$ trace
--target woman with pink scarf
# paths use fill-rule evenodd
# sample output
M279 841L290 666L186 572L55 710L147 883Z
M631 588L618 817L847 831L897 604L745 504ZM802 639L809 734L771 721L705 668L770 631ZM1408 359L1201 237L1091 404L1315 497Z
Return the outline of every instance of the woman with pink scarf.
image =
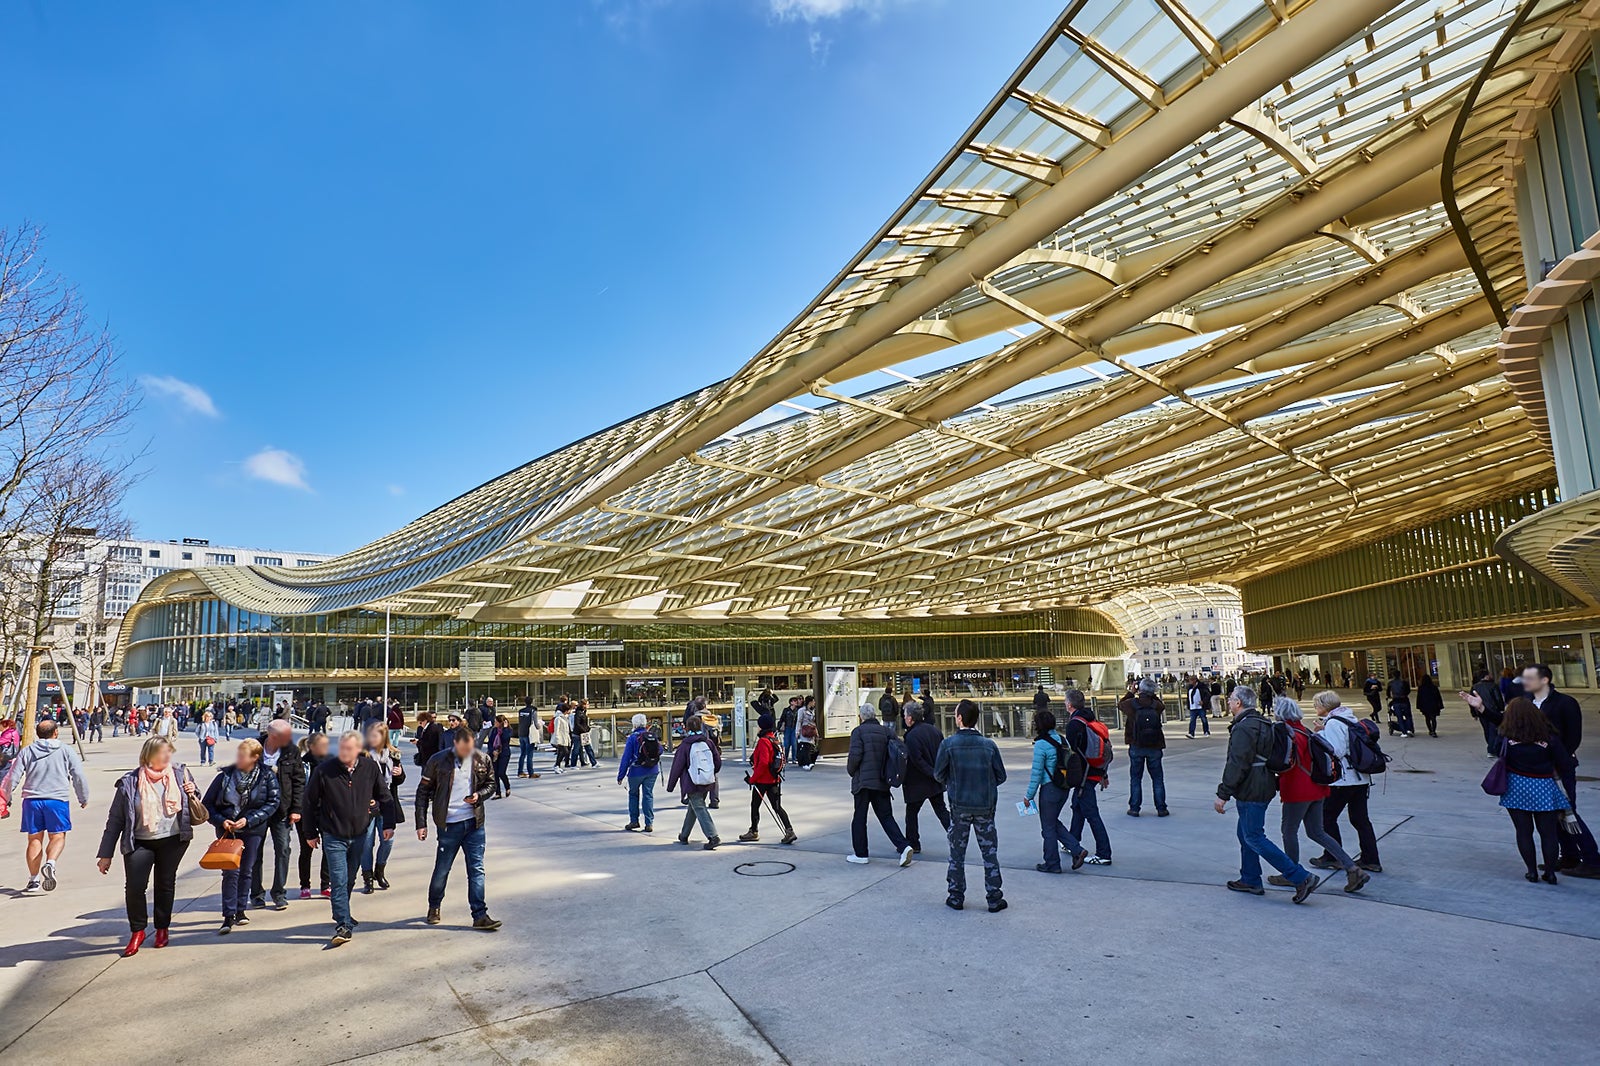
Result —
M154 874L154 948L166 947L175 899L175 878L182 858L189 845L199 804L196 782L181 763L173 763L173 744L162 736L151 736L142 744L139 767L126 774L118 781L99 851L98 868L102 874L108 874L115 851L121 852L126 877L125 900L131 935L122 956L133 957L145 941L148 919L146 891ZM204 819L202 806L197 814Z

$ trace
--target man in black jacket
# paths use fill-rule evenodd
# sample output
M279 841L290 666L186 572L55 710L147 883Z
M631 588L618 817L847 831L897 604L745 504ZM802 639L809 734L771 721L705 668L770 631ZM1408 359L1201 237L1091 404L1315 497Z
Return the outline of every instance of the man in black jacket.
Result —
M303 815L307 844L314 848L321 846L328 861L334 931L331 942L335 947L351 940L355 923L349 909L351 891L372 816L374 802L382 820L384 840L392 839L397 816L392 797L378 763L363 753L363 736L351 730L340 737L337 755L321 764L310 776L305 792Z
M1554 732L1573 758L1572 764L1561 775L1563 787L1576 815L1576 772L1577 754L1582 738L1582 714L1580 706L1574 698L1553 688L1553 674L1548 665L1540 663L1527 665L1522 671L1522 684L1527 695L1548 719ZM1600 854L1595 839L1580 817L1580 833L1573 835L1559 832L1561 864L1568 875L1589 878L1600 878Z
M1151 779L1154 802L1159 818L1169 815L1167 803L1162 762L1165 745L1163 724L1165 711L1163 702L1156 693L1156 684L1152 678L1144 678L1139 681L1136 693L1119 704L1119 710L1125 721L1125 740L1128 750L1130 766L1130 790L1128 814L1138 818L1142 804L1142 780L1147 767Z
M454 731L452 747L438 753L425 764L414 798L418 840L426 842L430 819L438 830L438 845L429 890L427 925L439 925L448 876L458 851L465 855L468 879L468 896L474 929L493 931L502 924L487 914L484 856L486 847L484 798L494 788L494 767L486 755L476 750L473 732L464 728Z
M279 783L280 801L278 811L268 823L268 833L272 842L274 869L271 890L273 910L287 910L286 885L289 871L291 827L302 819L306 775L305 764L295 749L291 724L286 720L274 719L261 735L263 767L275 771ZM257 908L265 907L263 857L254 868L251 904Z
M907 750L907 764L902 787L905 806L905 835L914 853L921 853L918 815L924 803L928 804L947 834L950 826L950 815L945 802L944 787L935 775L935 764L939 748L944 738L937 726L923 719L921 704L908 704L904 712L904 720L907 731L904 740Z

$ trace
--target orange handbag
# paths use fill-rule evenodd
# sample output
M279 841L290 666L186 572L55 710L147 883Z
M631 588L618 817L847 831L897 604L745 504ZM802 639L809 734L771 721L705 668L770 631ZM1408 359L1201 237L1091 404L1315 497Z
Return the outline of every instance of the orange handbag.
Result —
M243 841L230 835L216 839L206 850L199 862L201 868L221 871L238 870L242 864Z

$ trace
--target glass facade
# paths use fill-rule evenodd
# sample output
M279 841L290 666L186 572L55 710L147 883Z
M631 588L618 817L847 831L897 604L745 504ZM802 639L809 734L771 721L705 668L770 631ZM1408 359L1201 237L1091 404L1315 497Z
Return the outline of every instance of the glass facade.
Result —
M457 674L460 651L493 651L500 676L565 677L565 658L578 641L621 641L623 651L596 654L594 674L653 679L731 671L809 671L813 656L885 670L900 666L1095 661L1121 656L1125 644L1110 621L1095 611L1069 609L957 619L714 624L641 624L637 625L480 623L450 618L393 615L389 621L390 674L445 681ZM212 597L153 604L137 614L122 665L123 678L147 685L163 674L168 681L262 676L319 679L381 674L384 663L385 616L379 612L353 611L301 616L255 614Z
M1241 584L1247 647L1284 648L1358 644L1389 635L1477 630L1594 613L1551 583L1496 554L1495 542L1510 525L1557 502L1554 486L1535 489L1339 553Z

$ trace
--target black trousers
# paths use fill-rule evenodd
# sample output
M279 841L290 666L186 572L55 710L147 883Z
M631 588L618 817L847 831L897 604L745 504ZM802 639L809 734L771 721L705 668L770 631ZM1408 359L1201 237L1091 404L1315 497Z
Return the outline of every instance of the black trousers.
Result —
M750 829L752 833L758 830L762 797L766 797L772 808L774 813L785 832L792 832L792 826L789 818L781 803L781 784L764 784L751 782L751 810Z
M273 875L271 883L271 895L275 900L281 898L286 891L290 846L291 824L286 816L268 823L267 837L270 841L273 860ZM252 874L251 898L257 900L265 898L264 871L266 864L267 841L263 840L262 854Z
M329 872L325 850L311 848L307 842L303 821L295 824L298 837L298 863L299 883L302 890L310 889L311 858L314 852L320 856L320 889L328 889L330 885Z
M918 815L924 803L928 804L944 831L948 833L952 821L945 802L944 794L940 792L928 797L921 797L906 801L905 830L906 839L916 851L920 852L920 836L918 824Z
M175 835L152 840L134 839L134 850L124 855L126 911L131 931L143 931L149 923L146 894L153 872L154 876L154 910L155 928L159 930L170 928L175 898L175 881L179 866L190 843Z
M1348 811L1350 823L1357 833L1360 849L1355 862L1380 865L1376 837L1368 812L1369 785L1333 786L1323 806L1323 826L1325 833L1342 845L1337 819L1340 813ZM1324 850L1323 858L1333 861L1338 861Z

